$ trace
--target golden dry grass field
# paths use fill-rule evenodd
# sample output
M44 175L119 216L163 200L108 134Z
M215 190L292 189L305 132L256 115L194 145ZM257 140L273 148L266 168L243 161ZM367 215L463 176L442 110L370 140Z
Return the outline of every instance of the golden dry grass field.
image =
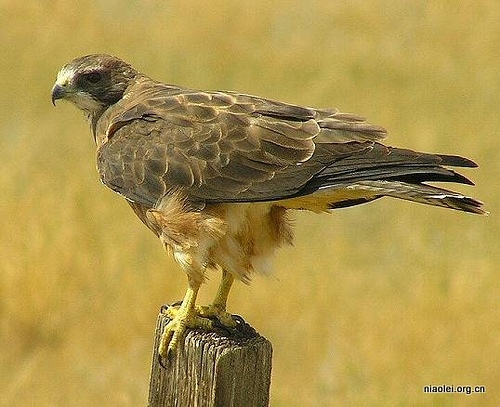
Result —
M478 184L457 188L484 201L491 214L483 217L387 199L326 215L296 214L296 245L277 253L274 277L256 276L250 288L238 283L229 300L230 311L240 314L274 344L271 406L391 405L500 406L500 311L499 307L500 227L500 3L496 1L399 1L395 0L311 1L274 0L234 1L34 1L0 0L0 194L0 406L140 406L146 403L155 316L161 304L180 299L186 286L184 274L166 257L158 240L138 221L123 200L101 185L95 170L95 151L87 124L75 107L64 103L52 108L49 93L59 68L75 56L102 51L118 55L156 79L197 88L234 90L316 107L336 107L365 116L389 129L389 144L428 151L464 155L477 161L481 168L464 171ZM423 394L423 385L484 385L487 394ZM200 300L211 298L217 277L213 275Z

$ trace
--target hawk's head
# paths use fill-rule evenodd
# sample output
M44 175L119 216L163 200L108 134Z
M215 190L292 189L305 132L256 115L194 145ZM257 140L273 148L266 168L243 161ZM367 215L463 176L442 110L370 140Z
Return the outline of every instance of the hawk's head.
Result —
M138 75L137 71L128 64L118 58L104 54L92 54L77 58L65 65L58 73L55 85L52 89L52 103L59 99L69 100L90 117L94 116L116 102L121 99L130 82Z

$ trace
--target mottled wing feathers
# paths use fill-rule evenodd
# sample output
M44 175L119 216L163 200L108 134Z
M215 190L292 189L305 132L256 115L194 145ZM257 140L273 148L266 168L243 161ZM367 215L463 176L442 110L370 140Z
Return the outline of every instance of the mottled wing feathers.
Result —
M318 110L230 92L202 92L165 85L142 76L126 93L123 99L105 112L96 126L96 138L98 142L98 168L103 182L131 201L151 207L170 190L182 189L190 201L205 203L267 201L308 195L325 188L341 188L364 181L387 181L417 183L427 181L445 181L471 183L466 178L442 166L475 166L473 162L460 157L419 153L409 150L387 147L377 142L385 136L385 129L365 122L362 118L332 110Z
M191 91L160 84L146 79L141 81L127 93L123 99L105 112L95 129L98 142L98 168L104 183L130 200L151 206L171 188L182 188L193 201L226 202L272 200L296 194L312 178L335 158L366 148L386 133L382 128L366 124L362 119L334 111L321 111L233 93ZM312 159L318 143L337 142L342 145L337 152L331 151L328 158ZM348 134L361 145L349 143Z

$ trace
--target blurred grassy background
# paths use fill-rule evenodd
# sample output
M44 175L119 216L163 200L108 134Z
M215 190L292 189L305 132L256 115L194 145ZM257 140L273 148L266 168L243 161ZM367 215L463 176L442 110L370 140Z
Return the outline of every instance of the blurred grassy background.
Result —
M95 169L94 146L87 125L75 107L62 103L55 110L50 103L50 90L59 68L75 56L102 51L120 56L154 78L195 88L228 89L319 107L339 107L344 111L361 114L389 129L390 144L428 151L461 154L479 161L480 169L465 171L478 185L459 189L485 201L491 216L481 217L387 199L328 215L297 214L295 247L282 250L277 256L275 277L256 277L251 287L237 285L229 302L230 310L242 315L274 344L272 406L384 405L499 405L500 381L498 363L500 354L499 315L499 199L500 59L500 2L490 1L272 1L84 1L25 2L0 0L1 73L0 138L1 233L0 264L0 405L4 406L137 406L145 404L155 319L160 305L182 297L186 277L164 253L158 241L138 221L123 200L100 185ZM421 388L426 384L486 385L486 395L424 395ZM212 298L214 275L201 300Z

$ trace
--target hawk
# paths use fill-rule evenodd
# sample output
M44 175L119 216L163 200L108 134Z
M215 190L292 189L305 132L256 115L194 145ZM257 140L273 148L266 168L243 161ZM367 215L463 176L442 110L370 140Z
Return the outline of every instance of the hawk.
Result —
M87 116L97 148L97 167L102 183L124 197L142 222L155 233L187 275L188 289L179 307L169 309L171 319L162 335L159 352L162 357L176 350L186 329L197 327L212 329L215 322L234 327L236 321L226 310L227 298L234 279L248 282L253 272L267 273L275 248L292 243L292 229L288 214L292 209L322 212L365 203L385 196L479 214L484 213L481 201L427 183L441 181L473 185L469 179L447 167L478 167L472 160L455 155L431 154L387 146L380 142L386 135L385 128L366 122L363 118L334 109L315 109L229 91L201 91L158 82L150 78L119 58L102 53L78 57L61 68L52 91L52 100L65 99L75 104ZM196 305L196 297L208 269L221 270L222 278L213 303L204 307Z

